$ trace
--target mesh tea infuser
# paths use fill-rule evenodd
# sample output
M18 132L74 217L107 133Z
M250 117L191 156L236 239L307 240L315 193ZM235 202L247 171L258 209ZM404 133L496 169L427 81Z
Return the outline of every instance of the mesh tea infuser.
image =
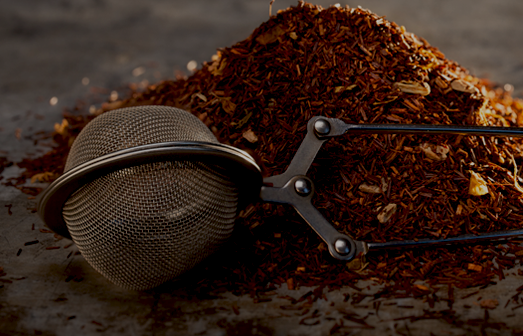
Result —
M167 106L140 106L115 110L99 115L83 129L73 144L66 163L64 174L50 185L41 195L38 204L38 213L45 223L58 234L73 240L89 264L112 282L125 288L142 290L155 287L188 271L218 249L231 236L238 207L260 199L267 202L290 204L324 241L333 257L342 260L350 260L359 254L382 248L432 245L483 239L502 239L523 234L523 230L501 231L478 235L467 235L437 240L425 239L377 243L357 241L337 231L311 203L314 192L314 182L305 175L323 143L331 138L345 134L375 133L437 133L470 135L523 137L523 129L506 127L375 124L348 124L336 118L314 117L308 122L306 135L286 171L282 174L262 179L260 170L253 158L243 151L220 143L203 123L189 112Z

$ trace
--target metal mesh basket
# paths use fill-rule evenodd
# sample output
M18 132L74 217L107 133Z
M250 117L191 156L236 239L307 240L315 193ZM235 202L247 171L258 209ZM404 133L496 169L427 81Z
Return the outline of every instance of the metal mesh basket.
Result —
M67 200L63 208L63 217L72 238L89 264L114 283L126 288L140 290L152 288L189 270L213 252L231 235L238 204L238 189L224 169L211 164L191 160L187 161L165 161L136 165L109 173L79 188ZM170 107L144 106L137 108L126 108L105 113L96 118L84 128L74 143L67 160L65 171L109 153L136 146L171 141L198 141L218 143L215 137L203 123L188 112Z

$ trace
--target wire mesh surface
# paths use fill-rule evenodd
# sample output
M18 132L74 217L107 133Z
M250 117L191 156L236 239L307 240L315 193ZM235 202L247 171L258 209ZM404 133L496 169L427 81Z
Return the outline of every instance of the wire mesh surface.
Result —
M199 162L174 160L139 165L115 171L84 185L69 197L63 209L63 216L73 240L87 261L97 270L111 281L123 287L139 290L152 288L189 270L217 249L231 235L237 208L238 190L222 168ZM216 138L202 122L188 112L170 107L142 106L108 112L96 118L84 128L72 146L66 165L66 171L84 162L118 150L140 145L171 141L201 141L218 143Z

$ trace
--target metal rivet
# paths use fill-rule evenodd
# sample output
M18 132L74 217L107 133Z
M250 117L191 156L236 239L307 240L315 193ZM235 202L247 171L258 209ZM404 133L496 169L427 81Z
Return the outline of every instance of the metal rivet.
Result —
M350 244L347 239L341 238L335 241L335 251L341 255L348 255L350 252Z
M308 196L312 191L312 187L310 182L306 179L299 179L295 181L295 189L298 194L302 196Z
M315 122L314 127L315 131L320 135L327 135L330 133L331 129L330 125L328 121L324 119L320 119Z

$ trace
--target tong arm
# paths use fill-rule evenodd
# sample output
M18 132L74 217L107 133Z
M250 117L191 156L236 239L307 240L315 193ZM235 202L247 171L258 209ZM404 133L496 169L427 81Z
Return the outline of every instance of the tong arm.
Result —
M342 260L351 260L361 252L366 253L368 248L365 243L353 240L352 238L337 231L312 204L311 200L314 193L314 186L311 180L304 175L298 175L293 177L281 188L263 186L260 195L263 200L269 202L292 205L297 212L324 241L327 244L330 254L337 259Z
M276 187L283 187L292 177L300 175L305 175L310 167L322 145L325 142L331 137L343 135L347 132L347 124L340 120L335 118L314 117L309 120L307 127L307 133L285 172L281 174L265 178L263 183L269 183Z
M337 231L312 204L311 200L314 193L314 184L309 178L305 176L323 143L333 136L343 135L346 131L346 125L341 120L321 117L314 117L308 122L306 135L289 166L283 174L269 177L264 179L264 186L262 186L260 196L262 201L292 205L298 213L324 241L327 245L331 255L340 260L350 260L361 252L366 253L367 247L365 243L353 240L352 238Z
M326 243L332 256L341 260L350 260L360 253L366 254L370 250L376 250L394 248L420 247L490 239L506 239L516 236L523 235L523 230L502 231L475 235L464 235L442 239L420 239L379 243L368 243L357 241L346 235L339 233L321 214L311 203L314 190L313 182L305 176L322 145L328 139L348 133L361 134L403 133L412 134L450 134L488 136L523 137L523 128L449 125L380 124L347 124L339 119L322 117L317 116L310 119L307 126L307 133L286 171L282 174L265 178L261 191L260 196L263 201L288 204L292 205L300 215Z

